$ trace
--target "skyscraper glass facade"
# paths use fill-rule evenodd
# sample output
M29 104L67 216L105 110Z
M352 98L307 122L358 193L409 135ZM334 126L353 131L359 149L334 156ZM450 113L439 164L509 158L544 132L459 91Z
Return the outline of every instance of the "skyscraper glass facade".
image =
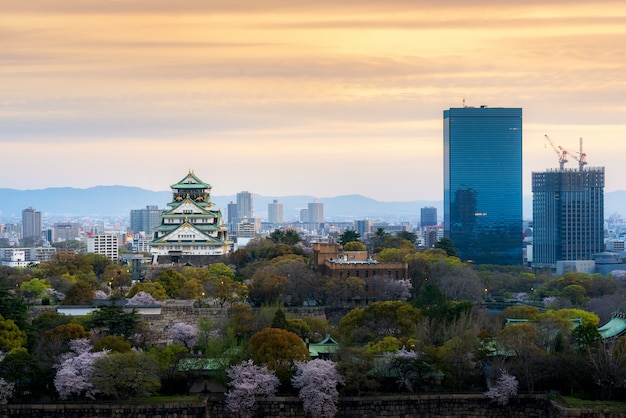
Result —
M553 170L532 173L533 211L533 266L555 266L557 261L591 260L593 254L604 251L604 167L596 168Z
M490 108L482 106L478 108L469 107L453 108L444 111L444 236L452 240L461 259L479 264L521 264L523 260L522 235L522 108Z

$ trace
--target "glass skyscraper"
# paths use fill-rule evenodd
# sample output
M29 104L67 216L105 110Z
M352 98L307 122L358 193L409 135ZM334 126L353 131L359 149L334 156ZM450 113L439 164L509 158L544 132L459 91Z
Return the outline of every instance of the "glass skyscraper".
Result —
M490 108L482 106L478 108L471 107L453 108L444 111L444 236L451 239L461 260L479 264L519 264L523 263L522 232L522 108Z

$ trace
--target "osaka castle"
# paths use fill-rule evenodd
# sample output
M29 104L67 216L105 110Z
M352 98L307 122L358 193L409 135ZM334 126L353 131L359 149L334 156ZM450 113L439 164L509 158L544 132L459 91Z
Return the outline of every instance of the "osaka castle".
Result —
M160 225L154 229L153 239L150 244L154 264L173 263L188 263L192 265L208 265L211 259L228 253L233 243L228 236L228 228L223 225L221 211L213 208L214 204L210 201L210 193L212 186L202 181L190 170L188 174L176 184L170 186L173 193L173 199L162 212Z

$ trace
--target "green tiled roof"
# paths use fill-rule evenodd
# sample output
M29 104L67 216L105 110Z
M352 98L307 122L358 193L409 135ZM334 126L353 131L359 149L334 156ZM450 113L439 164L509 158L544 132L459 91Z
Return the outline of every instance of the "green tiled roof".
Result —
M190 170L188 174L176 184L169 186L173 189L194 189L207 188L211 188L211 184L205 183L201 180Z
M602 338L605 339L619 336L626 331L626 313L620 312L614 312L611 319L608 323L597 329Z

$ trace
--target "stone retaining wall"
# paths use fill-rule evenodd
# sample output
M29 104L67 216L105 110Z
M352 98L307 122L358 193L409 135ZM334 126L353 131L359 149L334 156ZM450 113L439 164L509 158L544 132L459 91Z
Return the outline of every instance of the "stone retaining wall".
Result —
M544 396L521 396L506 406L497 406L481 394L442 394L440 395L419 395L391 397L356 397L342 398L336 418L431 418L436 417L457 418L626 418L626 414L612 414L607 411L599 412L562 408L552 403ZM119 405L102 403L33 405L8 405L0 406L0 418L81 418L85 417L100 418L108 417L117 418L218 418L232 416L224 410L223 396L213 395L195 402L178 402L144 405ZM269 399L259 399L255 417L264 418L305 417L301 401L296 397L276 397Z

